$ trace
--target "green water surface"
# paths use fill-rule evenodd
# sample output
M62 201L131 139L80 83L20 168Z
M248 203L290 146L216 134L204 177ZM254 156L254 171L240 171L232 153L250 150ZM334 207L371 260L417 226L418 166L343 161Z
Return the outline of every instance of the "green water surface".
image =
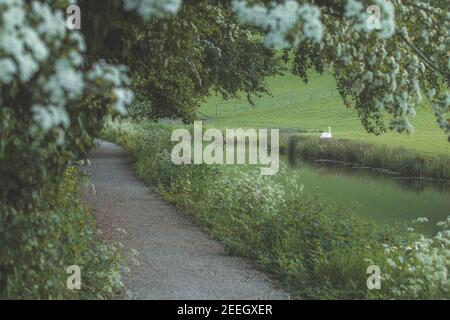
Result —
M341 165L299 163L290 165L290 169L300 172L306 193L318 194L325 200L329 200L347 206L354 207L357 212L377 222L388 224L409 222L420 217L428 217L429 223L423 227L427 232L437 231L436 223L446 219L450 214L450 182L440 182L417 179L405 178L392 174L379 173L369 168L354 168Z

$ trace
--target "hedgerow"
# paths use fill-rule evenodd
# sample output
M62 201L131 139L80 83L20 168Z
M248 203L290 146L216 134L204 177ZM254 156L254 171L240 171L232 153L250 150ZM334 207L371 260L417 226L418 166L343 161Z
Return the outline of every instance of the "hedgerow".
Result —
M124 67L112 65L100 60L89 64L84 58L86 47L83 36L76 30L67 30L64 13L70 1L34 1L9 0L0 2L0 227L0 262L1 296L5 298L24 298L107 297L120 285L116 270L114 249L98 244L94 240L95 229L91 226L92 218L79 203L73 172L65 175L66 169L78 159L85 157L99 131L106 116L125 112L125 106L131 101L132 95L129 89ZM84 289L77 293L69 292L61 280L68 263L84 266L83 276L85 281Z
M103 243L95 223L95 218L82 202L80 187L80 175L77 169L72 166L65 171L61 182L58 187L47 193L46 200L28 208L15 208L0 202L0 232L1 238L0 255L1 277L0 298L15 299L105 299L121 293L123 289L121 273L125 271L125 266L122 254L114 245ZM71 274L67 274L67 268L73 265L80 267L81 275L81 290L67 288L67 280Z

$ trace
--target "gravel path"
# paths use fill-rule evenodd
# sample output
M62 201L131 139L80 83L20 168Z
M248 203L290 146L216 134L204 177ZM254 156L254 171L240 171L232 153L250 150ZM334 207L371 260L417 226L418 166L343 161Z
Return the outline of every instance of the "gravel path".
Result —
M288 294L274 287L270 280L262 273L254 269L248 260L227 255L223 246L202 231L189 217L161 199L151 188L134 176L130 168L125 152L117 145L101 141L90 156L91 166L85 168L90 176L90 181L94 186L86 196L87 202L94 210L100 228L103 232L105 239L111 241L120 241L126 249L135 248L139 253L138 259L141 264L132 267L132 272L124 279L132 299L289 299Z

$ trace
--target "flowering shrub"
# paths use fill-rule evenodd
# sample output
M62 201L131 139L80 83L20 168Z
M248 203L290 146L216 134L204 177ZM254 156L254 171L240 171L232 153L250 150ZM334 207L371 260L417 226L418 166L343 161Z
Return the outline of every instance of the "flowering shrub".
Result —
M2 103L5 107L13 102L14 98L19 99L18 92L21 85L35 86L41 89L30 97L26 105L12 106L16 108L28 108L39 127L45 131L61 126L59 131L64 137L64 129L68 128L72 119L70 119L67 105L79 99L87 87L106 90L111 89L116 101L113 105L116 111L125 114L124 106L129 103L132 97L130 92L121 87L127 83L123 68L117 68L102 62L96 64L89 70L83 70L84 60L82 54L86 50L84 40L79 31L67 31L63 11L54 9L44 1L31 1L31 9L21 0L0 1L2 33L0 35L0 63L6 72L2 74Z
M128 82L124 67L116 67L100 61L90 66L84 61L83 54L86 48L82 35L77 31L68 31L62 9L67 2L63 1L51 5L49 1L33 1L29 4L21 0L0 1L0 63L7 72L2 74L0 85L0 134L2 141L0 148L0 176L1 200L13 203L21 202L28 205L37 200L46 187L48 180L57 180L69 160L74 160L86 153L99 130L104 117L108 113L126 113L125 106L131 102L132 94L126 87Z
M450 215L446 220L437 224L441 230L435 235L431 237L419 234L415 234L413 228L408 228L409 235L394 244L384 244L384 258L382 270L382 275L384 291L390 296L397 298L422 299L430 298L437 299L450 297L450 279L449 275L450 261ZM425 218L419 218L412 224L425 223L429 221Z
M114 249L95 242L92 218L78 202L78 181L64 175L69 164L81 157L85 156L101 128L106 115L124 114L132 99L124 67L117 67L101 61L90 64L83 58L86 48L83 36L77 31L67 31L64 13L69 1L46 1L0 0L0 229L0 296L8 298L26 298L109 297L120 285ZM90 270L85 275L88 285L81 293L70 293L65 286L65 269L73 260Z

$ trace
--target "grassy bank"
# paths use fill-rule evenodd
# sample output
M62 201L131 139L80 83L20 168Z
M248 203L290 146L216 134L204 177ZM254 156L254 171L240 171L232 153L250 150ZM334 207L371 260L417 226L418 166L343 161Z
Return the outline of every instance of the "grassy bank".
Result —
M367 133L362 126L355 110L345 108L338 93L334 79L329 74L321 75L310 71L308 84L304 84L298 77L288 73L283 76L274 77L268 80L268 85L272 92L273 96L264 96L255 98L255 106L251 106L247 101L244 95L239 99L224 100L220 97L212 96L201 105L199 117L206 119L207 123L216 126L228 128L242 127L259 128L275 128L297 130L311 132L315 136L331 127L334 138L339 139L345 139L394 148L402 148L423 154L432 155L444 154L450 157L450 145L447 141L445 134L439 129L429 105L425 103L417 108L417 116L411 120L416 129L414 135L401 134L390 132L377 136Z
M201 107L199 116L205 120L205 125L223 128L279 128L281 133L281 153L288 152L293 157L301 157L308 160L324 159L359 163L360 165L397 171L404 176L450 179L450 144L435 122L434 116L426 103L419 107L413 122L415 133L411 135L388 132L379 136L367 133L362 126L355 110L345 108L337 91L334 79L329 74L319 75L314 72L309 72L310 81L305 85L299 78L289 73L269 79L268 84L274 96L264 96L255 98L255 106L251 106L245 98L228 100L215 96L210 97ZM321 142L318 138L321 132L325 131L331 125L334 138L332 142Z
M442 232L431 238L409 231L390 230L376 225L345 208L325 203L319 198L304 194L301 179L298 175L288 172L282 167L277 175L262 177L256 168L241 166L176 165L170 161L171 147L170 136L174 126L147 124L109 124L103 136L124 146L134 160L138 176L155 186L162 195L188 213L206 230L224 243L231 252L252 258L262 267L270 273L297 298L449 298L450 283L447 276L449 262L450 220L441 224ZM382 285L380 290L369 290L366 285L368 265L376 265L381 269Z
M84 205L81 199L80 186L81 178L78 171L75 167L70 167L65 173L62 181L52 194L47 195L47 201L41 204L39 208L34 207L26 211L18 211L0 203L0 298L11 299L107 299L112 297L123 289L120 272L124 270L124 265L122 256L114 246L104 243L97 232L94 216ZM68 267L76 264L81 269L81 290L69 290L66 285L69 275L66 271Z
M438 179L450 179L450 157L445 155L422 154L412 150L401 148L392 148L385 145L379 145L371 143L348 140L338 140L336 139L323 141L316 137L295 135L291 137L288 142L287 153L291 159L299 158L310 160L324 159L355 163L368 167L388 169L398 172L403 176L414 177L430 177Z

